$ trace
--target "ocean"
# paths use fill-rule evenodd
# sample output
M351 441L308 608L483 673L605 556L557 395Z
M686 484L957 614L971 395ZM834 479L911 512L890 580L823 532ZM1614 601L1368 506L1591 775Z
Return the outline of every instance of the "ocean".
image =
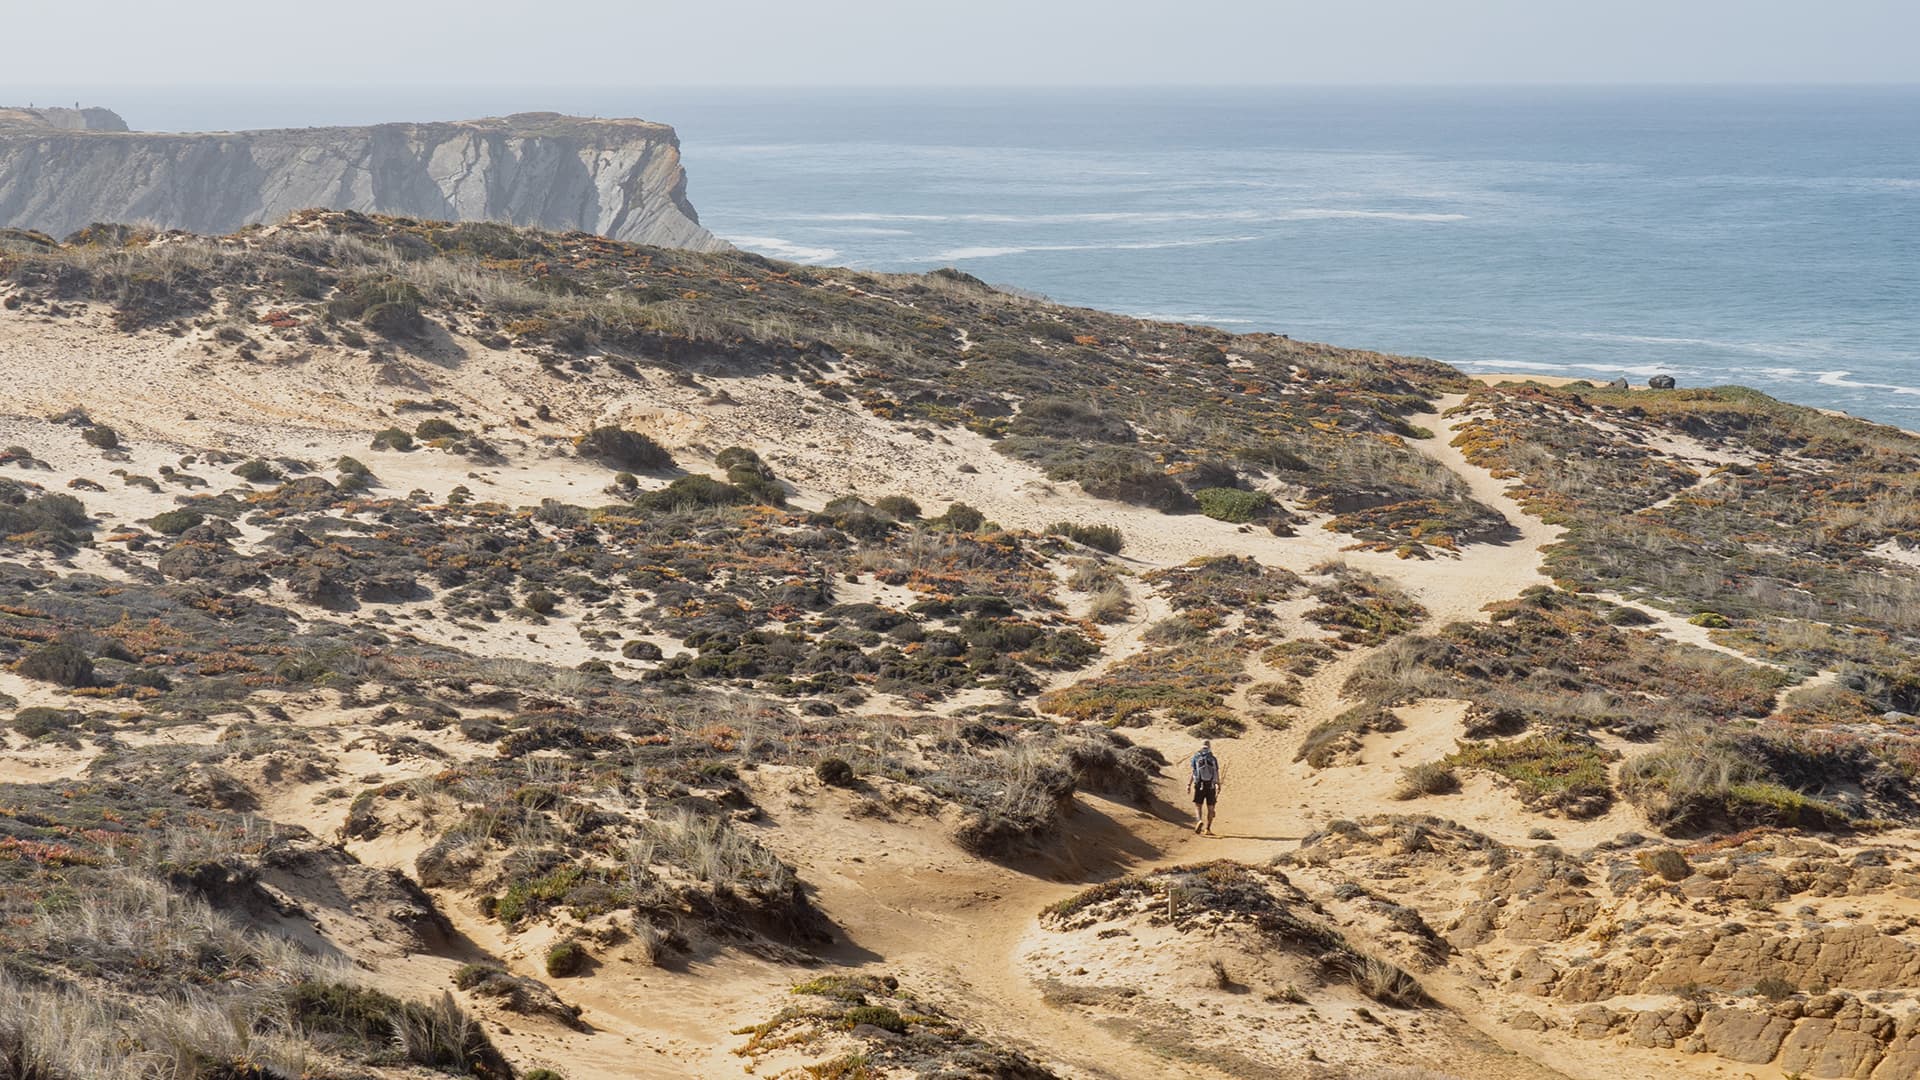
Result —
M1670 372L1684 385L1743 383L1783 398L1920 429L1920 88L1504 88L1184 90L345 90L237 94L175 90L100 97L140 129L199 129L440 118L537 109L648 117L676 125L701 221L741 247L781 258L892 271L949 267L1068 303L1442 359L1466 369L1634 379Z

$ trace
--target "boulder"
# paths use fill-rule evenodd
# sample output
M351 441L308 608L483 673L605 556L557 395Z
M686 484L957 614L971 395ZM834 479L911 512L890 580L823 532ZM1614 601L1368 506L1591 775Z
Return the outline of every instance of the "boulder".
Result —
M1587 1039L1599 1039L1607 1037L1612 1031L1617 1019L1616 1013L1604 1006L1597 1004L1589 1004L1576 1011L1573 1017L1572 1032L1576 1037Z
M1844 1029L1837 1020L1810 1018L1801 1022L1786 1040L1780 1052L1778 1065L1783 1072L1821 1078L1856 1078L1863 1080L1871 1076L1885 1054L1884 1044L1868 1032Z
M1661 374L1653 376L1648 380L1649 388L1658 390L1673 389L1677 384L1676 379L1670 375Z
M1698 1032L1704 1046L1710 1052L1734 1061L1753 1064L1766 1064L1773 1060L1793 1026L1793 1021L1769 1013L1737 1008L1720 1008L1704 1012Z

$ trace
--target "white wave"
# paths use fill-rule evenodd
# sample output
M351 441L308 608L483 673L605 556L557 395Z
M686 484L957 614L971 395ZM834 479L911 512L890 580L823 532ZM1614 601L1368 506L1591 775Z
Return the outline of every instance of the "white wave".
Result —
M989 258L1037 252L1105 251L1114 250L1150 250L1246 242L1261 239L1256 235L1232 236L1159 241L1009 246L973 246L948 249L911 262L943 262Z
M1009 255L1021 254L1036 250L1060 250L1056 248L1004 247L977 246L956 248L936 253L922 261L954 261L991 258Z
M1815 381L1821 385L1840 388L1876 390L1905 395L1920 395L1920 387L1913 387L1883 383L1857 381L1850 378L1852 371L1839 370L1819 373Z
M1441 223L1468 220L1468 215L1456 213L1418 212L1311 208L1284 211L1281 218L1296 220L1333 220L1346 219L1379 220L1431 223Z
M1782 359L1808 359L1831 358L1837 350L1834 343L1821 341L1738 341L1684 336L1583 331L1563 333L1532 333L1527 336L1562 337L1613 344L1679 347L1706 349Z
M1456 366L1487 369L1498 372L1510 371L1561 372L1575 372L1596 370L1592 367L1584 365L1570 365L1518 360L1462 360L1453 362Z
M1469 215L1459 213L1312 207L1275 209L1247 209L1188 211L1100 211L1030 214L975 212L943 214L919 213L842 212L794 215L786 220L814 222L876 222L1004 224L1016 225L1073 224L1164 224L1186 222L1273 222L1299 220L1374 220L1431 223L1446 223L1467 220Z
M1137 312L1129 313L1131 317L1151 321L1188 324L1221 325L1242 325L1255 323L1256 319L1222 316L1200 313L1177 313Z
M833 259L839 254L836 248L803 245L777 237L728 235L721 238L741 248L771 257L806 264L821 264Z

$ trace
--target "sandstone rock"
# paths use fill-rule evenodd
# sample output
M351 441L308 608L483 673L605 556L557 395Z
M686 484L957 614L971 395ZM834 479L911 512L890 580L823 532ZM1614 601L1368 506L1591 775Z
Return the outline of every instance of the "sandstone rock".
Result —
M1556 885L1519 907L1511 916L1504 932L1509 939L1519 941L1561 941L1580 933L1600 911L1600 902L1587 892Z
M1834 1020L1810 1018L1800 1022L1786 1040L1780 1052L1778 1063L1783 1072L1817 1077L1868 1078L1884 1056L1884 1045L1867 1032L1843 1030Z
M1699 1023L1701 1011L1698 1005L1689 1002L1670 1010L1663 1011L1651 1010L1634 1014L1628 1025L1629 1044L1638 1047L1672 1048L1693 1031Z
M227 233L249 224L275 222L302 208L323 207L445 220L486 220L596 232L618 240L703 250L727 247L701 226L686 194L677 138L671 127L637 120L588 120L543 113L459 122L194 134L135 133L7 121L24 110L0 111L0 224L64 235L96 221L143 221L205 233Z
M1543 997L1551 992L1559 975L1559 970L1543 959L1537 950L1528 950L1515 959L1508 972L1508 983L1515 991Z
M1576 1037L1587 1039L1597 1039L1604 1038L1610 1034L1616 1021L1616 1014L1604 1006L1595 1003L1581 1007L1574 1015L1571 1030Z
M1766 1064L1774 1059L1793 1025L1789 1020L1766 1013L1738 1008L1717 1008L1703 1013L1698 1032L1704 1046L1710 1052L1734 1061L1753 1064Z
M1872 1080L1907 1080L1920 1075L1920 1044L1910 1042L1889 1049L1871 1075Z
M1531 1011L1523 1010L1509 1017L1507 1021L1508 1026L1516 1029L1539 1032L1548 1031L1548 1023L1538 1014Z

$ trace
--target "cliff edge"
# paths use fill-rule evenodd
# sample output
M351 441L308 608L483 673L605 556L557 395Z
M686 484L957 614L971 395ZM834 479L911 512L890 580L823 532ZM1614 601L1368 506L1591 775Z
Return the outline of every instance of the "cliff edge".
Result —
M275 221L298 209L324 207L445 220L494 220L561 230L580 229L629 242L710 251L728 246L703 228L686 194L677 136L670 126L631 119L599 120L535 113L470 121L214 133L132 133L108 110L0 109L0 225L64 235L95 221L142 221L205 233L226 233L249 224Z

